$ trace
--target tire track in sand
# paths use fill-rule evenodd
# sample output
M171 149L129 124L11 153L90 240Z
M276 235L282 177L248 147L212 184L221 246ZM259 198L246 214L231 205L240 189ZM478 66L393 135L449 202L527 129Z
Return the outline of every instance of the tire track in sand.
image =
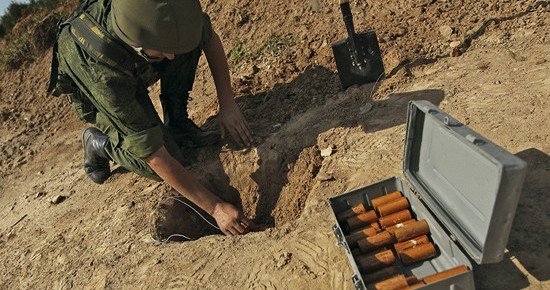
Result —
M308 240L303 238L298 238L295 242L295 249L297 256L302 256L302 260L314 273L318 273L322 271L326 272L328 271L327 267L321 264L326 264L324 261L327 254L327 251L323 248ZM317 241L321 241L321 238L318 238Z

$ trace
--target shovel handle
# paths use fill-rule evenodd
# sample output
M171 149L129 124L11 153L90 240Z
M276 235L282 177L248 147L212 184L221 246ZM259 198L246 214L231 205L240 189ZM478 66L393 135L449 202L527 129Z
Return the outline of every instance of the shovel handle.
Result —
M351 50L351 55L352 63L362 69L365 58L364 53L358 50L356 35L353 22L353 14L352 16L349 0L339 0L341 10L346 29L348 33L348 38Z
M350 38L354 38L355 33L353 21L353 15L352 15L350 6L349 1L345 0L340 0L340 7L345 25L347 31Z
M339 0L340 4L340 7L348 35L352 50L353 50L353 55L357 56L357 49L355 37L355 33L353 21L353 16L351 12L350 3L349 5L349 0Z

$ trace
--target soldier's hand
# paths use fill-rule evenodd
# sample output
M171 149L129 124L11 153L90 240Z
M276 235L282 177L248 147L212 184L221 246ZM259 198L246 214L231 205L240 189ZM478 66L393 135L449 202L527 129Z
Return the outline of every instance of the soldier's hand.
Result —
M226 133L229 133L236 142L241 146L251 146L253 142L252 136L252 132L249 126L238 108L235 103L223 106L220 106L220 111L218 116L218 120L220 125L220 129L222 134L222 138L225 138Z
M245 217L243 213L230 204L225 202L221 202L216 205L212 216L214 217L221 231L226 235L233 236L243 234L248 232L253 224Z

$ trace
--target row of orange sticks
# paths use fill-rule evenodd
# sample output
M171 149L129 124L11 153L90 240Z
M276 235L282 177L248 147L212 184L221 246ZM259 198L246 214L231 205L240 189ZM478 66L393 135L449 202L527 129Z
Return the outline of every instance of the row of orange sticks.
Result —
M406 286L415 284L414 281L421 283L413 276L406 280L404 275L399 276L395 267L388 267L396 263L396 257L391 249L384 247L393 244L394 249L403 265L410 265L436 256L436 249L434 244L429 240L428 235L430 231L428 224L425 219L418 221L413 218L409 208L409 203L399 190L371 200L373 209L368 211L363 203L358 204L345 211L341 212L337 216L351 234L346 237L348 244L353 248L352 252L362 273L365 282L374 282L393 277L388 280L400 282L407 280ZM397 288L383 288L373 287L377 289L399 289Z
M424 220L418 221L412 218L407 198L402 196L401 192L396 191L372 200L373 210L367 210L363 203L354 206L350 209L338 214L339 220L345 220L345 224L351 233L345 238L351 247L358 246L353 254L365 254L388 245L394 244L395 250L404 265L408 265L436 256L436 250L434 244L430 242L427 236L429 229L428 223ZM362 271L372 271L394 263L396 258L391 250L385 250L369 255L357 257L357 261Z
M373 283L367 286L367 289L386 290L407 290L416 289L424 286L430 283L432 283L451 277L464 273L468 271L468 268L464 265L462 265L457 267L447 270L419 279L415 275L406 276L403 274L397 274L391 277L381 281Z

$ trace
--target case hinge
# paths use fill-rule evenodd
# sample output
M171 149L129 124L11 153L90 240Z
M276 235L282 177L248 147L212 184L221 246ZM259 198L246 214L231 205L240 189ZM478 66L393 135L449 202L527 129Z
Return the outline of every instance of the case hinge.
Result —
M337 224L334 224L333 227L333 232L337 240L337 246L340 247L344 247L344 238L343 234Z
M415 189L411 187L410 186L410 191L420 200L422 200L422 197L419 192Z
M452 234L449 235L449 236L451 240L455 243L457 243L458 242L456 237Z

